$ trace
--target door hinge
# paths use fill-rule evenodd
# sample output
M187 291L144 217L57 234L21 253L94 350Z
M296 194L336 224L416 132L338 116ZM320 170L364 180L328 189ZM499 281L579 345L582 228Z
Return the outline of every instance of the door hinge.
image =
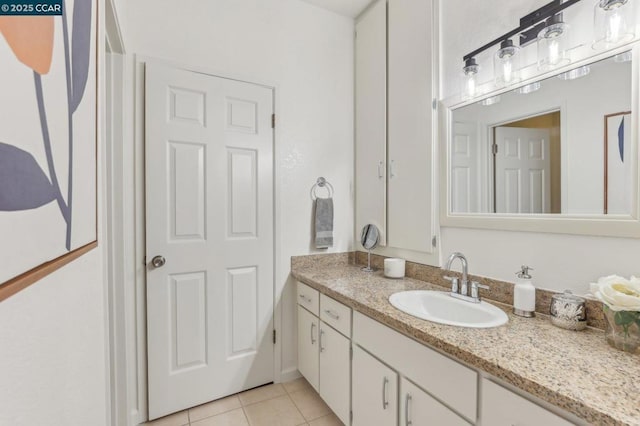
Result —
M493 155L496 155L498 152L498 145L494 143L492 146L492 151Z
M353 411L350 411L350 421L352 424L353 420Z
M350 346L350 359L353 360L353 348L354 347Z
M437 100L434 98L432 101L432 109L435 110L437 109Z
M272 128L275 128L276 117L275 114L272 114L271 120Z
M273 344L276 344L276 331L274 328L273 332L272 337L273 335Z
M146 256L144 256L143 261L143 266L147 266L147 260Z
M434 249L437 245L437 236L433 236L432 241L432 247L434 247Z

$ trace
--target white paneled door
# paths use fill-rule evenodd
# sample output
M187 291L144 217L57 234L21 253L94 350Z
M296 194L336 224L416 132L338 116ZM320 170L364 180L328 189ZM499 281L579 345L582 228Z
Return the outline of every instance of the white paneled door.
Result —
M152 419L272 381L274 353L273 340L273 132L272 128L273 92L268 87L148 63L145 70L147 297L149 416Z
M497 146L497 152L495 156L495 185L496 213L550 213L550 149L549 144L550 134L548 129L506 127L495 127L495 142Z

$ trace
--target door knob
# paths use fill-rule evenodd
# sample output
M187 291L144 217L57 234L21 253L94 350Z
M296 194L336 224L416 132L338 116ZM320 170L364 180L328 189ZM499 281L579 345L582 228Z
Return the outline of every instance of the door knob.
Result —
M152 258L151 263L155 268L158 268L164 266L166 262L166 259L162 256L159 255Z

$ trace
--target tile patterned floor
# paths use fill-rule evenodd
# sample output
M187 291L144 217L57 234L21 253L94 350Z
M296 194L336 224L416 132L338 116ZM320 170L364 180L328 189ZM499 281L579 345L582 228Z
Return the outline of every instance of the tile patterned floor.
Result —
M297 426L301 425L312 426L343 426L342 422L331 412L329 408L303 377L287 383L267 385L205 404L143 424L149 426Z

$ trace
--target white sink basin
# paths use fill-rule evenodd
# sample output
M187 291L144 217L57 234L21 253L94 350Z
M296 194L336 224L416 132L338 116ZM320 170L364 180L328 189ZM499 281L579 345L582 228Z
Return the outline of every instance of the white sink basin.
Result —
M474 303L454 298L447 292L417 290L415 291L405 291L392 294L389 299L390 303L398 309L413 316L433 322L449 325L473 328L486 328L497 327L508 322L508 317L504 311L486 302Z

